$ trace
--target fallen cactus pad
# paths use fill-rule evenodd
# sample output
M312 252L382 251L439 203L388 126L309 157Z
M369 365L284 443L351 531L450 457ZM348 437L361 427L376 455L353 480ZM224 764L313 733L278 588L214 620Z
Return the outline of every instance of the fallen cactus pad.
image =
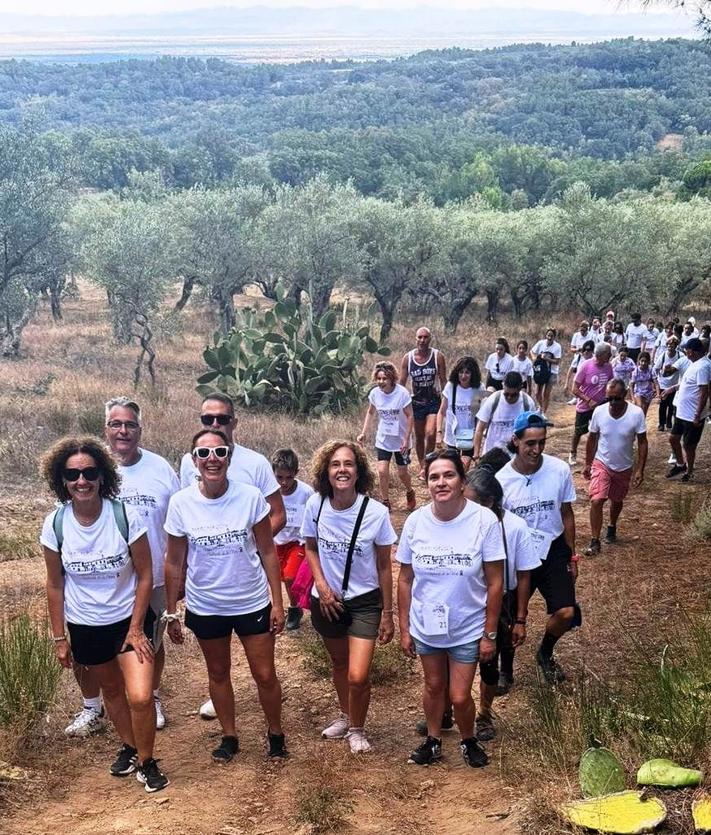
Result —
M638 771L637 778L638 785L647 785L671 788L697 787L703 780L703 775L701 771L681 767L669 760L663 759L653 759L642 764Z
M711 796L708 795L695 801L692 805L693 822L697 833L707 833L711 832Z
M591 747L584 752L581 758L579 769L579 780L583 796L587 798L603 796L625 791L625 778L624 771L619 761L609 749L602 747Z
M643 792L624 791L603 797L574 801L561 807L562 814L574 825L596 831L618 835L634 835L638 833L651 832L666 819L666 809L663 803L656 798L643 799Z

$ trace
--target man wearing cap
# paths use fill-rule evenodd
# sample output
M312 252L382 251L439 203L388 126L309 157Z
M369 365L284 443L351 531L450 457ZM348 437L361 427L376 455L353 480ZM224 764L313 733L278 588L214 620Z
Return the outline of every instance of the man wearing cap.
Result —
M503 506L526 521L537 554L543 564L531 572L531 595L537 588L546 602L548 618L536 659L546 680L550 683L562 682L566 677L552 654L556 643L573 625L578 609L575 597L575 582L577 578L578 557L575 553L575 521L572 506L576 495L569 467L558 458L544 454L548 426L553 425L538 413L529 411L519 415L514 422L512 442L516 456L496 474L503 490Z
M604 503L610 499L610 523L607 529L606 544L616 543L616 526L631 482L637 487L642 484L648 451L645 416L642 408L626 401L627 387L621 379L611 379L607 384L606 390L607 402L594 409L589 425L589 433L586 449L586 462L582 476L590 482L590 504L591 543L584 553L589 557L599 554ZM637 465L634 467L634 447L636 437L638 445Z
M696 450L703 432L706 418L709 413L709 387L711 380L711 361L705 354L704 343L698 338L691 338L686 342L684 350L688 363L680 378L674 401L676 415L669 439L676 461L667 474L667 478L674 478L681 475L681 481L688 484L693 478ZM678 361L670 366L674 368L680 363Z

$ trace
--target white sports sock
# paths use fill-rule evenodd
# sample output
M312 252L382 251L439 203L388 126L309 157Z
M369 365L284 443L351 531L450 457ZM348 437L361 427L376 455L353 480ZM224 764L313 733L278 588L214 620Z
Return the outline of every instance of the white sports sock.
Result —
M92 698L83 698L83 704L86 709L92 709L100 713L102 706L100 694L99 696Z
M153 693L154 698L160 700L160 694L159 689L155 689L154 688Z

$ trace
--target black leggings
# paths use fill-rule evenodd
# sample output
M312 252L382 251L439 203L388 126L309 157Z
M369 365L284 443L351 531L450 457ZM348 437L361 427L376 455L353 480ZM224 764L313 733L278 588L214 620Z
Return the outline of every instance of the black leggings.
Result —
M671 430L675 413L675 408L673 405L673 396L668 397L660 400L659 407L659 412L658 423L659 427L665 427Z

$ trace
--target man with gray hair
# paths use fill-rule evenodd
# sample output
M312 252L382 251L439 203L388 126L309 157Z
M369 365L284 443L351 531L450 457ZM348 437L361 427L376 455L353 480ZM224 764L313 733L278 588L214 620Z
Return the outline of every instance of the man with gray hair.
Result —
M574 380L573 392L577 399L575 423L568 463L572 467L577 464L577 450L581 439L589 430L589 423L595 408L605 401L607 384L613 377L613 369L610 362L611 352L611 346L605 342L593 343L589 341L582 346L582 356L590 357L590 351L594 349L594 357L583 360L580 364Z
M164 568L167 540L164 525L169 499L180 487L176 473L164 458L141 447L142 423L140 407L134 400L126 397L114 397L105 404L105 436L112 453L116 459L121 477L121 501L134 507L147 529L152 559L153 579L153 591L144 627L155 648L153 689L156 711L156 728L161 729L166 725L159 694L159 687L165 661L165 654L162 639L161 618L165 608ZM65 731L69 736L85 736L100 730L105 723L98 683L90 668L75 667L75 674L83 695L84 707Z

